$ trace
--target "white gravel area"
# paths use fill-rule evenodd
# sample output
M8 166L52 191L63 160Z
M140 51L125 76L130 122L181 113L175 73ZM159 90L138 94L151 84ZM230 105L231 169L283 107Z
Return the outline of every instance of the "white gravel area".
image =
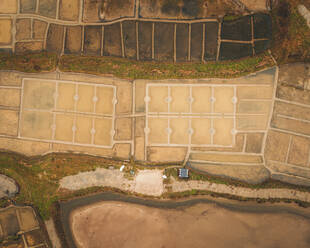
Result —
M108 186L130 191L134 190L134 184L135 184L134 180L129 180L123 177L124 173L116 169L110 169L98 168L94 171L84 172L78 173L80 174L65 177L60 180L60 187L71 190L77 190L95 186Z
M135 178L135 186L134 191L141 194L148 195L158 196L162 195L163 191L163 180L162 175L163 177L163 172L160 170L140 170Z

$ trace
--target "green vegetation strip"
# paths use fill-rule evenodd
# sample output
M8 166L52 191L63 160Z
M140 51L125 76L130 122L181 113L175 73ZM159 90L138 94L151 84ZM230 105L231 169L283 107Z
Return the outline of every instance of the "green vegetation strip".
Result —
M135 61L121 58L101 57L89 57L83 56L65 55L61 57L59 67L61 71L68 72L81 72L102 75L108 75L128 79L180 79L211 78L228 78L239 77L275 65L269 55L264 54L259 56L246 58L241 60L233 61L198 63L174 63L152 62Z
M58 67L61 71L68 72L83 73L117 77L127 79L184 79L207 78L231 78L238 77L273 66L273 61L267 53L254 57L250 57L234 61L197 63L176 63L148 62L138 61L121 58L86 56L63 55L59 59L56 54L44 52L36 54L16 55L4 53L0 53L0 70L13 70L32 73L50 71L54 71Z
M33 73L45 71L52 71L56 69L57 61L57 55L55 54L43 52L44 53L42 53L19 55L4 53L0 53L0 70L14 70L24 72Z

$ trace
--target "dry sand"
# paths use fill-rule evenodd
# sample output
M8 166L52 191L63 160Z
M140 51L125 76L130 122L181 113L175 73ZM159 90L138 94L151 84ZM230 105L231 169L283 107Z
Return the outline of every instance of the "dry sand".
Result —
M247 248L262 247L267 248L284 247L294 247L303 248L310 247L310 220L299 216L283 212L275 213L251 213L232 211L214 204L201 203L187 208L165 209L153 208L129 203L117 202L100 202L93 205L75 210L71 216L71 228L77 247L105 248L103 247L116 248L141 248L170 248L175 247L182 248L209 247L224 248L243 247Z

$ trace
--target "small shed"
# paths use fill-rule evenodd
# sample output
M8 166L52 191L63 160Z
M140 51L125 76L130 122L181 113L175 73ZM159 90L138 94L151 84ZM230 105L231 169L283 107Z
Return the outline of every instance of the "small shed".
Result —
M180 172L178 174L179 178L185 179L189 178L189 170L185 168L180 168L178 172Z

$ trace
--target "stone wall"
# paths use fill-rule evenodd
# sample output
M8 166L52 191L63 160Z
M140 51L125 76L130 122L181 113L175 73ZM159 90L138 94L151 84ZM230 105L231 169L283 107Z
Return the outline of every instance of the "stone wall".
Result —
M135 1L119 0L119 5L115 5L108 1L111 6L105 6L109 10L104 14L104 19L100 20L101 1L83 1L73 0L67 1L45 0L2 0L0 4L0 51L9 51L17 53L39 52L45 50L62 54L92 55L122 57L139 60L174 61L201 61L235 59L261 53L269 47L271 36L271 17L267 14L256 14L244 16L236 20L228 21L212 16L196 16L190 20L184 17L169 18L165 15L154 16L142 15L138 12L144 10L135 6ZM123 6L116 11L117 6Z

